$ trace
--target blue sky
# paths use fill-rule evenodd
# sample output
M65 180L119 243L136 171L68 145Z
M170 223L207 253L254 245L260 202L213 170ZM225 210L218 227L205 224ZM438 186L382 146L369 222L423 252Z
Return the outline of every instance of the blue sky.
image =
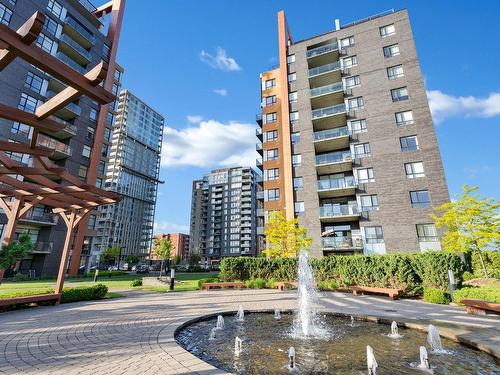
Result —
M306 2L259 0L248 1L128 0L118 59L125 69L124 85L166 117L164 149L160 177L166 182L160 187L155 222L157 232L188 231L192 180L200 177L212 168L249 162L254 159L254 143L255 114L259 111L259 73L277 63L277 37L276 12L285 9L293 38L298 40L331 30L336 17L343 24L390 9L408 8L421 65L435 120L435 125L451 196L460 191L463 184L479 185L481 194L500 199L500 147L500 56L499 41L500 2L489 0L478 6L466 1L379 1L359 0L355 3L311 0Z

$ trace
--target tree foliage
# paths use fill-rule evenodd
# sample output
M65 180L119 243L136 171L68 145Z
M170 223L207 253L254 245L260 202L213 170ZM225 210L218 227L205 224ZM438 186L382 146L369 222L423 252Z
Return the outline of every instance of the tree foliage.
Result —
M132 265L139 263L140 258L136 255L127 255L129 256L125 257L124 261Z
M300 227L299 224L298 217L288 221L283 215L281 211L273 211L270 215L264 231L266 238L267 248L263 251L270 257L296 257L301 249L308 249L312 241L313 240L307 237L307 231L304 227Z
M162 260L167 260L171 258L172 252L172 242L168 239L164 238L166 239L159 239L155 240L155 244L154 247L153 252L155 256Z
M462 194L458 195L458 199L452 202L444 204L434 209L441 214L432 216L435 221L437 226L446 228L446 232L442 239L442 246L445 251L460 252L472 251L477 253L481 262L484 276L488 277L487 269L484 263L482 251L492 248L498 248L500 245L500 213L499 211L500 203L491 198L484 198L474 194L478 187L471 187L464 185Z
M0 252L0 269L7 269L16 262L21 260L30 254L33 250L34 246L30 236L27 234L21 234L17 240L12 241L9 245L5 245L1 247Z
M100 262L105 263L113 263L117 261L120 254L120 247L116 246L114 246L107 249L101 253L100 258Z

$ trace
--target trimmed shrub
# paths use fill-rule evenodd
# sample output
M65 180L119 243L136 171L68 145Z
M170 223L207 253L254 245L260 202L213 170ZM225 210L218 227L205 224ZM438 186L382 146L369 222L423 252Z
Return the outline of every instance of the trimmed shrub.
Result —
M463 280L464 282L467 281L471 280L476 278L476 276L472 273L467 271L463 273Z
M99 284L89 287L83 287L64 289L62 293L61 299L61 303L67 303L72 302L94 300L104 298L108 291L108 287L103 284Z
M439 289L433 288L424 288L424 290L423 299L427 302L437 304L449 304L451 301L451 297L449 293Z
M272 278L268 280L266 284L266 288L273 289L274 289L275 285L276 281L277 282L275 278Z
M219 280L219 278L217 277L212 277L210 278L205 278L198 280L198 289L200 289L202 288L202 284L205 283L214 282L218 282Z
M338 289L338 284L334 281L319 281L321 282L317 282L317 289L324 291L332 291Z
M500 278L500 251L483 251L482 253L484 262L488 273L488 277L495 278ZM479 255L475 250L469 253L471 264L472 272L476 278L480 278L484 277L483 269L481 263Z
M133 287L137 287L142 286L142 279L135 279L134 281L133 279L130 285Z
M258 278L256 279L247 280L245 283L245 287L253 289L261 289L266 288L267 284L265 280L263 279Z
M19 272L15 274L13 278L14 278L15 281L24 281L29 279L29 277L28 276L23 274Z
M471 287L467 286L454 292L454 302L459 304L462 299L478 299L490 302L500 303L500 289L495 287Z

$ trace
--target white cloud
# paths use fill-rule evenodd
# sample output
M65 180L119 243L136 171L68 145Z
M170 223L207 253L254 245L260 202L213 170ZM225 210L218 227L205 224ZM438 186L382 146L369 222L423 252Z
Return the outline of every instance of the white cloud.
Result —
M218 46L216 50L216 55L214 56L207 52L203 50L200 53L200 60L215 69L227 71L238 71L242 69L233 57L228 57L225 50Z
M256 155L255 146L256 141L255 132L255 126L251 124L236 122L222 123L215 120L202 120L200 123L180 130L167 127L164 130L164 138L162 150L162 166L169 167L184 166L207 167L249 165L254 167Z
M483 166L465 167L464 170L470 179L474 179L478 177L478 175L482 175L484 174L489 173L494 169L490 166L488 165L481 165Z
M163 233L178 233L176 232L185 233L189 233L190 227L189 229L189 225L183 225L167 222L155 222L154 225L154 234Z
M188 122L193 124L197 124L201 122L203 120L202 116L190 115L188 115L187 118Z
M500 115L500 93L493 92L486 98L480 98L472 96L459 96L457 97L446 94L439 90L428 90L427 94L431 111L433 115L434 120L438 123L450 117L492 117Z
M213 92L219 95L224 97L228 95L228 90L223 88L221 89L214 89Z

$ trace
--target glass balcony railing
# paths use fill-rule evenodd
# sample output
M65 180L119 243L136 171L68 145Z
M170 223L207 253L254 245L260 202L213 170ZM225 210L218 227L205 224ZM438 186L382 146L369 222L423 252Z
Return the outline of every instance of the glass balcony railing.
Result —
M357 205L351 204L347 204L341 205L340 203L336 205L320 206L320 217L329 217L348 216L359 215L360 211Z
M346 107L344 103L340 104L339 104L328 107L318 109L314 110L311 112L313 120L321 118L330 116L341 113L346 112Z
M353 239L352 237L345 236L341 237L325 237L321 239L322 244L322 248L342 249L363 248L363 243L361 238L357 238Z
M31 209L19 220L23 220L43 223L52 224L54 225L58 223L59 215L49 212L45 212L35 211Z
M310 90L310 97L313 98L319 96L325 95L336 92L343 91L343 82L337 82L332 84L316 88Z
M317 67L309 69L309 78L319 75L338 70L340 70L341 66L339 61L327 64Z
M347 126L342 127L314 132L313 136L314 140L314 141L318 141L349 135L349 131Z
M65 54L59 51L56 55L57 58L64 63L73 69L82 74L86 74L86 69L77 63L72 59Z
M70 26L76 31L92 45L94 45L96 41L96 39L93 34L92 34L82 26L74 19L70 16L67 16L65 20L66 24Z
M256 198L259 200L263 200L264 198L264 191L258 191L256 194Z
M351 161L352 161L352 155L350 151L340 151L338 152L334 152L326 154L318 155L316 157L316 165L318 165L336 163Z
M70 156L72 155L72 151L69 145L67 145L52 138L46 136L42 134L39 134L37 138L37 145L45 147L52 149L57 152Z
M33 253L49 254L52 252L53 248L53 242L51 242L37 241L34 246L33 251Z
M89 61L93 60L92 59L92 55L89 51L84 48L70 37L65 34L62 34L60 40L68 45L72 48Z
M257 128L256 131L256 136L261 136L262 134L262 128Z
M88 11L91 13L95 12L97 8L88 0L78 0L81 5Z
M357 186L357 182L353 176L347 176L349 177L339 178L321 179L317 181L317 186L318 190L322 190L339 189L355 187Z
M257 167L262 166L262 158L257 158L256 161L256 165Z
M77 126L55 116L51 116L50 119L58 123L64 124L65 126L65 128L61 130L63 131L72 134L72 135L76 135L77 131Z
M263 147L261 142L257 142L259 143L256 143L256 149L257 151L262 150L262 146Z
M307 58L311 58L320 55L334 51L338 50L338 44L339 43L336 42L324 45L323 45L307 51Z

